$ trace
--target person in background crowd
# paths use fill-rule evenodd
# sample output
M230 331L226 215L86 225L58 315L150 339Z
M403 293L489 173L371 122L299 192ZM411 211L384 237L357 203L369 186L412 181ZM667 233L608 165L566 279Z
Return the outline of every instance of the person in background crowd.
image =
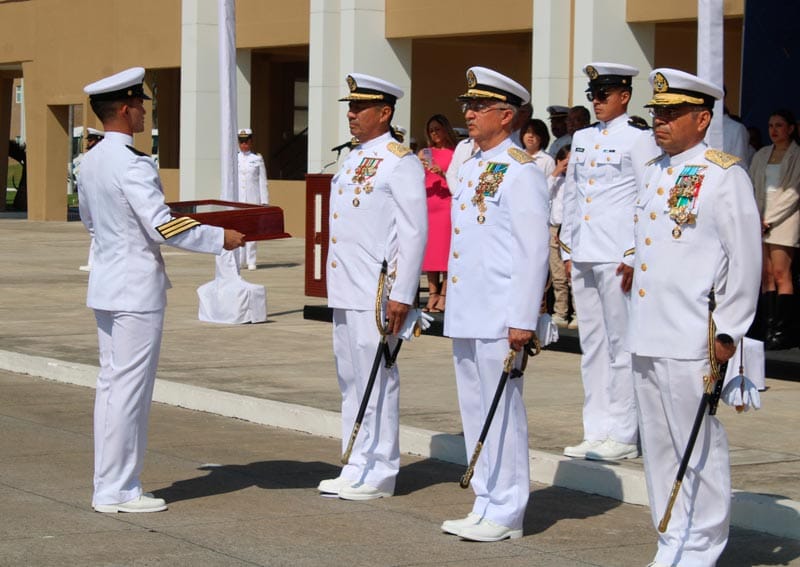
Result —
M527 123L520 131L520 142L521 146L531 157L536 165L543 173L547 178L551 175L555 167L555 162L551 156L543 150L549 145L550 137L546 124L541 119L529 119Z
M348 102L347 120L355 143L331 182L329 220L330 233L326 272L328 304L333 311L333 348L342 400L342 450L346 449L364 393L377 348L385 334L391 350L416 298L427 233L427 215L424 168L411 150L397 141L391 124L397 99L404 95L399 86L367 74L351 73L346 78L350 94L339 100ZM324 494L334 494L345 500L369 500L392 496L400 466L399 441L399 375L397 364L389 368L380 363L372 393L348 462L336 478L321 480L317 489ZM383 298L378 296L384 263L388 274ZM376 313L376 302L386 303L384 321Z
M447 266L450 243L450 211L451 195L446 178L446 172L450 164L456 144L456 135L449 121L444 115L437 114L428 119L426 126L427 147L420 151L418 155L425 169L425 184L427 196L428 224L428 237L422 267L426 273L429 293L427 305L422 309L427 312L440 313L445 310L447 281Z
M766 315L765 349L772 350L791 348L797 344L796 328L796 312L792 274L792 264L796 249L800 246L800 150L798 134L793 114L786 108L771 113L769 120L769 134L772 144L761 149L755 154L749 171L755 190L756 201L762 219L763 245L762 292L759 310Z
M578 130L588 127L591 121L591 116L589 110L585 107L581 105L571 107L566 120L567 130L567 134L569 134L571 143L571 136Z
M723 107L723 151L741 159L740 165L746 169L748 169L755 151L751 147L749 143L750 136L746 126L737 118L733 117L729 111L727 104L727 86L725 92L726 100Z
M635 211L635 267L628 341L632 357L637 409L650 508L654 526L658 526L665 513L678 469L685 452L704 390L704 376L710 376L712 359L721 364L729 361L753 317L758 288L760 258L759 219L750 181L735 157L707 147L703 140L711 120L715 100L722 96L722 89L687 73L671 69L655 69L649 76L654 95L646 106L650 107L656 140L664 153L647 164ZM729 452L726 432L721 422L706 411L665 532L658 534L657 552L651 567L713 567L728 541L731 504Z
M269 203L267 174L264 161L261 155L252 151L252 139L253 133L250 128L239 129L238 136L239 147L238 158L238 201L265 206ZM256 270L256 250L257 242L249 240L239 254L239 267L246 265L248 270Z
M474 449L503 371L505 359L520 351L533 337L547 273L547 191L545 178L529 156L510 139L517 109L530 100L529 92L515 81L489 68L473 67L467 71L467 92L460 96L469 133L480 149L459 168L458 185L453 194L451 251L448 268L449 282L444 334L453 339L453 356L466 450ZM523 519L530 492L527 415L522 397L524 377L509 379L480 454L471 484L476 499L466 518L444 521L440 529L467 540L487 542L521 537ZM520 364L521 353L516 355L516 365Z
M88 85L84 88L93 110L104 126L105 139L84 157L78 182L80 218L96 242L92 269L89 276L87 306L94 310L97 325L100 369L97 380L94 414L94 488L92 504L95 511L103 513L131 512L135 513L156 512L168 509L165 501L143 492L140 479L147 442L148 421L160 349L166 303L166 291L170 286L159 247L164 244L192 251L218 254L244 245L244 235L236 231L202 224L189 217L173 218L165 201L157 167L151 157L133 148L133 134L144 131L144 100L150 100L143 90L144 68L134 67Z
M562 258L561 260L559 235L563 218L563 196L567 169L571 148L568 144L559 150L554 168L547 179L550 192L550 215L549 219L550 243L549 265L554 295L553 315L552 320L560 327L566 327L572 329L577 329L577 316L570 321L569 316L570 305L573 301L568 278Z
M560 149L571 142L571 137L568 132L567 123L567 119L569 112L569 107L558 105L551 105L546 108L549 115L550 129L554 140L547 151L554 159Z
M580 444L564 448L564 454L571 457L613 461L638 457L636 414L629 354L626 345L629 294L633 270L633 214L639 182L646 162L660 153L648 128L632 122L626 112L632 95L632 80L639 70L627 65L601 62L586 65L583 70L589 79L587 98L592 101L597 123L574 133L564 192L564 212L560 236L567 277L571 277L582 352L581 371L585 395L583 414L584 437Z

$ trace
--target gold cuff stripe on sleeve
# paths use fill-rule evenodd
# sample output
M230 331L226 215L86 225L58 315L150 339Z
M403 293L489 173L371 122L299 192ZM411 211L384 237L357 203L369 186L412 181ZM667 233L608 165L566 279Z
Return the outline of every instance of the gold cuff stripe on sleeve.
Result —
M635 248L630 248L623 253L623 257L627 257L633 255L635 252Z
M200 225L200 222L190 217L178 217L180 218L175 218L155 228L165 240L166 240L188 230Z
M565 244L560 240L559 239L558 243L561 248L569 254L572 254L571 249Z

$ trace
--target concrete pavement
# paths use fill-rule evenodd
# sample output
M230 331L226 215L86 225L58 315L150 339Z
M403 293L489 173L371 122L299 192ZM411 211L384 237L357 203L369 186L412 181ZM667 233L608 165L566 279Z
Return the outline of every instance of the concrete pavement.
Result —
M340 435L338 416L339 397L330 345L330 324L302 320L303 305L325 301L303 296L303 240L290 239L259 243L259 271L243 273L246 280L267 285L269 320L266 324L237 326L211 325L197 320L196 288L213 277L213 258L165 248L165 260L175 287L170 294L156 397L173 404L331 437ZM0 221L4 270L0 280L2 324L0 328L0 368L85 385L94 384L97 350L93 316L84 304L87 275L76 268L85 262L88 238L79 223L40 223L21 220ZM768 380L769 390L762 395L764 410L737 416L729 407L719 410L728 430L732 448L733 484L737 492L733 524L799 538L798 501L800 497L800 445L795 432L800 383ZM626 502L644 504L646 497L640 460L614 465L570 461L559 456L563 446L580 441L582 393L577 354L546 352L532 361L526 375L526 398L530 423L533 479L537 481L615 497ZM448 340L423 336L404 346L401 356L401 417L403 426L402 451L460 463L465 459ZM328 463L337 463L336 441Z

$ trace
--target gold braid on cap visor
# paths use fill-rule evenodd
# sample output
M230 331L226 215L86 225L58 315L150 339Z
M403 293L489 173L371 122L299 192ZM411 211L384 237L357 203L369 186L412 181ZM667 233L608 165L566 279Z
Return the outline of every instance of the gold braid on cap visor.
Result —
M703 98L693 97L687 94L675 93L655 93L652 98L647 104L647 106L664 106L682 104L704 105L706 102Z
M348 96L339 100L346 101L344 100L363 101L375 101L384 100L384 94L375 94L363 93L351 92Z
M507 98L506 96L498 93L478 89L474 89L470 88L464 95L461 95L461 97L466 98L486 98L497 99L506 102Z

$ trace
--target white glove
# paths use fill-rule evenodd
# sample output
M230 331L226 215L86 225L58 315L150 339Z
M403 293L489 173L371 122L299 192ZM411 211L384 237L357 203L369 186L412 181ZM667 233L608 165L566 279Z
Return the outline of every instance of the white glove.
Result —
M536 333L542 348L548 345L556 342L559 338L558 326L552 321L551 315L545 313L540 315L537 322Z
M415 328L418 326L421 332L429 328L433 317L424 312L420 309L411 309L408 313L403 326L398 335L398 337L404 340L409 341L413 339L415 335Z
M731 379L721 393L721 398L726 404L734 407L738 412L747 411L751 407L757 410L761 408L760 396L757 388L752 381L740 374Z

